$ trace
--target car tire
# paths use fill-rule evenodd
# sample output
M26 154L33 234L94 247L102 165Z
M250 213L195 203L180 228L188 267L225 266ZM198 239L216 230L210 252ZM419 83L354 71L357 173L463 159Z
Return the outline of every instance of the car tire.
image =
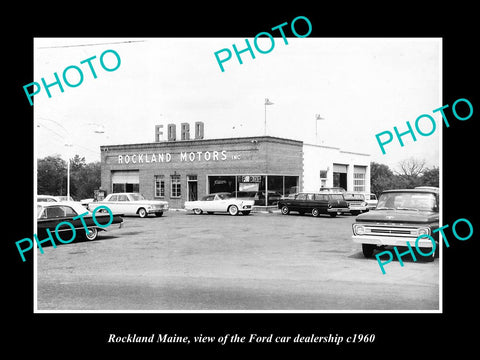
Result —
M376 245L370 244L362 244L362 251L365 258L371 258L376 247Z
M200 209L196 208L197 209L193 209L193 213L196 215L200 215L204 212Z
M230 206L229 206L227 210L229 214L233 216L237 215L239 211L237 206L236 205L232 205Z
M318 208L313 208L311 213L313 213L311 214L315 217L318 217L320 214L320 212Z
M290 212L290 208L289 210L288 206L284 205L283 207L282 205L281 212L284 215L288 215Z
M242 211L242 214L245 215L249 215L251 211L247 210L249 211Z
M88 228L89 233L84 235L85 240L92 241L96 239L98 234L98 229L95 227L91 227L93 228Z
M155 216L160 217L163 215L163 212L155 212Z
M144 218L148 215L147 211L143 208L139 208L137 212L137 214L141 217L139 218Z

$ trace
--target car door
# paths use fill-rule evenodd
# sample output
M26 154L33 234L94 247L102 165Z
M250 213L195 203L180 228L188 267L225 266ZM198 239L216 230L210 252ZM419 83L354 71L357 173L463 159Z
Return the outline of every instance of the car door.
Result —
M328 205L328 195L324 194L315 194L315 201L320 213L327 213Z
M227 211L228 206L230 202L229 198L222 194L222 195L217 194L213 200L212 202L212 206L213 210L210 211L223 211L221 212Z
M215 195L207 195L201 202L201 209L204 211L215 211L214 208L215 208L214 203Z
M126 194L119 194L118 196L119 212L122 213L132 215L136 214L137 208L137 204L131 201L128 195Z
M100 204L105 205L114 213L120 213L118 201L118 196L117 194L113 194L109 196L107 200L106 198L105 201L101 202L100 203Z

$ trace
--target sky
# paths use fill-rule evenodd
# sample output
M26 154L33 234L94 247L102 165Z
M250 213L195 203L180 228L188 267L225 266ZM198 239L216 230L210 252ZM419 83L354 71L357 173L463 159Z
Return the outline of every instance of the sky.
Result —
M442 106L442 85L441 38L287 38L288 44L281 38L274 38L274 49L266 54L259 53L249 38L255 55L254 60L248 51L241 54L243 65L238 62L232 48L234 43L240 51L247 46L244 38L34 38L34 81L40 83L43 77L47 84L54 83L54 72L58 74L64 88L63 94L57 85L50 86L51 99L43 87L34 98L35 149L37 158L59 153L64 159L78 153L88 162L100 160L100 145L154 142L155 124L177 124L177 139L181 122L189 122L192 129L196 121L204 121L206 139L267 135L300 140L306 143L337 147L343 150L371 154L371 160L397 169L399 161L412 157L425 161L428 167L439 166L441 153L441 115L432 111ZM375 135L384 131L392 131L395 125L401 133L407 130L407 120L414 128L415 120L422 114L431 115L437 122L437 130L429 137L416 134L417 142L408 135L402 137L406 146L402 147L396 139L386 146L386 155L382 154ZM72 65L80 67L84 80L76 87L67 87L62 78L64 69ZM107 49L119 53L121 64L115 71L105 71L100 64L100 57ZM231 50L233 58L223 63L225 71L221 71L214 54L225 47ZM103 57L106 68L113 68L118 62L111 52ZM73 85L81 81L76 69L68 69L67 78ZM263 50L272 46L268 38L262 37L257 44ZM80 62L94 56L91 62L98 77L94 79L88 64ZM426 133L432 127L424 118L420 126ZM265 97L274 104L266 107L266 129L265 124ZM323 119L316 121L317 113Z

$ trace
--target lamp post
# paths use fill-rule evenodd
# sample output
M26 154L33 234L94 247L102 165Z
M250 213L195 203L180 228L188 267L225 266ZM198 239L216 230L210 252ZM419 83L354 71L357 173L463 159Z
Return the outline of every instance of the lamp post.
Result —
M71 148L74 146L71 142L71 135L69 131L60 123L54 120L45 118L38 118L44 120L51 121L63 130L67 136L68 142L64 143L65 147ZM67 199L70 200L70 175L71 151L67 151ZM104 134L105 132L104 126L97 123L90 122L85 125L92 125L97 127L93 132L97 134ZM61 135L45 126L44 127L58 136L62 136ZM38 123L36 127L41 127Z

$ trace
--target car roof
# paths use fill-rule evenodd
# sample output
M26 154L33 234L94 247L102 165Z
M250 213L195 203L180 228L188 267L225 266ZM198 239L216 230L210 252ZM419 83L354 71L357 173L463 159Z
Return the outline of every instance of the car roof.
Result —
M437 188L430 187L428 188L423 188L403 189L395 189L385 190L381 193L401 192L407 192L426 193L439 193L439 189Z
M90 211L84 207L81 203L73 201L59 201L57 202L39 202L38 201L37 206L47 207L60 206L68 206L72 208L79 214L86 213L84 212L89 212L90 214Z

